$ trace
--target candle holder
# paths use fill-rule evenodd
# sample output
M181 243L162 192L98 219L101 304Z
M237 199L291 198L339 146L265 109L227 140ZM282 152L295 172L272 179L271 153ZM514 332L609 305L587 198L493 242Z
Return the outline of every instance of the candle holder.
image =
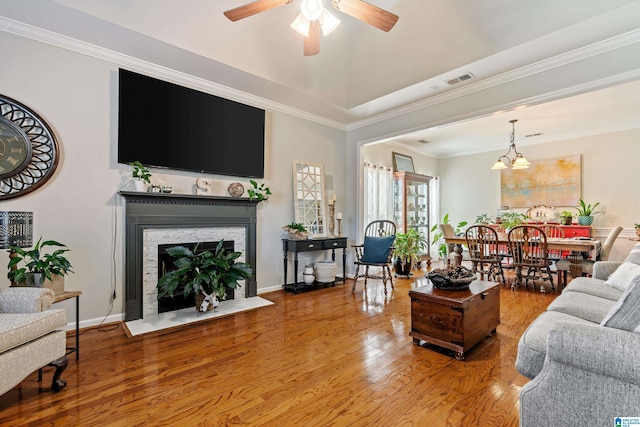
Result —
M329 233L331 237L335 236L334 232L335 230L334 218L335 214L335 202L330 202L328 206L329 212Z
M337 219L337 236L340 237L341 237L341 223L342 219Z

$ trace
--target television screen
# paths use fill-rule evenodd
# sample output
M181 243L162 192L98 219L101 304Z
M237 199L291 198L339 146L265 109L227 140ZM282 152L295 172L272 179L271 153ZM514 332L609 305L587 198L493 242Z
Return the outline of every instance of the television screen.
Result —
M137 160L147 166L243 177L264 178L264 139L265 111L260 109L125 70L119 69L118 162L126 164Z

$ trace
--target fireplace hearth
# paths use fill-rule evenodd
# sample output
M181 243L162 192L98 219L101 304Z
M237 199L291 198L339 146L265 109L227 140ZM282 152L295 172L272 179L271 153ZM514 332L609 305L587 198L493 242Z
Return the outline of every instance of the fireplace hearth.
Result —
M148 193L123 191L119 193L125 198L125 321L141 319L158 313L157 289L158 267L158 245L174 246L182 242L216 242L222 240L234 242L234 250L244 254L238 261L250 264L254 270L254 276L246 280L242 287L236 291L235 299L257 296L256 269L256 211L257 201L251 201L246 198L219 197L157 193Z

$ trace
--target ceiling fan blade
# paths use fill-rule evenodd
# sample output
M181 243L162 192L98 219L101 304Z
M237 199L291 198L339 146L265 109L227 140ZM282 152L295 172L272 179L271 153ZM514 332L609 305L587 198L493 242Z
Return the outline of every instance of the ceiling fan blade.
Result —
M304 56L312 56L318 54L320 51L320 46L321 26L319 20L315 20L310 22L309 35L304 38Z
M398 20L399 16L361 0L332 0L332 4L334 8L344 13L382 30L386 32L390 31Z
M257 0L255 1L224 12L225 16L232 21L236 21L253 15L262 12L287 4L293 0Z

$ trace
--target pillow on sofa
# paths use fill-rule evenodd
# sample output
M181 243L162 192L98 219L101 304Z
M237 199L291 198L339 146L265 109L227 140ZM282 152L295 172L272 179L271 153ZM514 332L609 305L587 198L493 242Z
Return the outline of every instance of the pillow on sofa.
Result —
M640 265L627 261L623 263L609 276L605 282L608 285L623 291L627 290L634 278L640 275Z
M390 249L395 240L395 234L390 236L379 237L373 236L365 236L364 243L364 252L361 261L369 263L386 263L388 260Z
M632 280L631 284L620 299L611 309L599 325L614 328L629 331L640 332L640 275Z
M636 244L627 257L623 262L630 262L636 264L640 264L640 244Z

